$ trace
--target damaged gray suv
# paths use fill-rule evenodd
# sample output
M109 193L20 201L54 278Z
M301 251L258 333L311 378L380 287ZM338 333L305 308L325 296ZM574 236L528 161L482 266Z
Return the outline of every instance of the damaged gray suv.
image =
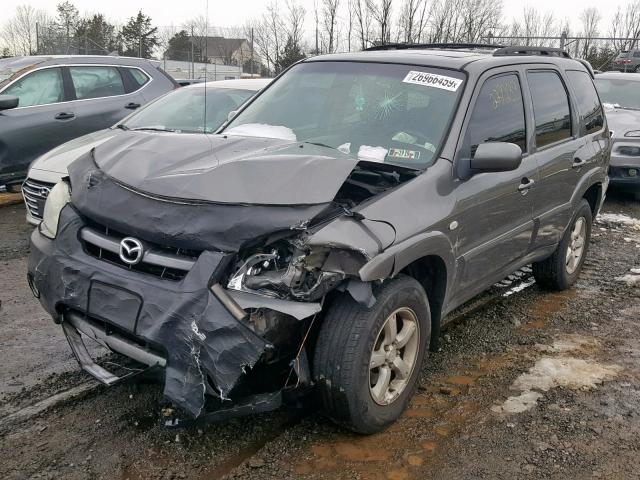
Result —
M590 69L561 51L549 49L493 48L469 45L425 46L395 45L359 53L321 56L294 65L248 104L215 135L193 135L159 131L128 131L98 146L69 166L68 177L51 190L40 226L31 237L28 280L34 293L63 330L82 368L108 385L149 370L161 374L165 396L184 413L170 424L183 424L191 418L212 420L271 409L309 393L332 420L358 432L369 433L383 429L399 417L413 394L427 349L435 347L448 313L518 268L531 263L538 285L552 289L568 289L578 276L587 253L593 219L605 198L610 139ZM131 359L124 376L93 361L83 343L88 337Z

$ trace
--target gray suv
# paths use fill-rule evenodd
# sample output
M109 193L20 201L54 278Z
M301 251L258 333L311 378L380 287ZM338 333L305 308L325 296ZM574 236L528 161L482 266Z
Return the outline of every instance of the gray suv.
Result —
M539 286L554 290L568 289L578 277L587 253L593 219L605 198L610 138L590 69L559 50L541 49L395 45L358 53L319 56L294 65L248 103L215 135L189 135L149 131L129 131L97 146L69 166L69 178L55 185L45 205L44 220L32 236L27 278L34 294L64 331L82 368L108 385L151 369L164 380L164 395L188 416L211 420L271 409L311 392L331 419L357 432L370 433L384 429L401 415L414 391L427 349L435 349L448 313L520 267L531 263ZM89 356L83 338L92 338L136 363L121 373L104 369ZM177 415L169 424L180 425L189 419Z
M170 77L148 60L133 58L105 56L32 56L0 59L0 185L18 183L25 177L29 164L42 154L71 139L111 126L142 105L178 86Z
M619 52L615 59L613 60L612 65L612 70L624 72L640 72L640 50L630 50Z

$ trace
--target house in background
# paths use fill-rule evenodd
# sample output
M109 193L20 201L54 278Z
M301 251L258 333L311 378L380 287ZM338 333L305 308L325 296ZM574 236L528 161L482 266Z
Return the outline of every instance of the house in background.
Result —
M204 39L194 38L194 44L201 44L201 53L203 57L206 56L208 62L223 65L229 65L242 66L252 58L251 53L251 45L245 38L226 38L217 36L215 37L207 37Z

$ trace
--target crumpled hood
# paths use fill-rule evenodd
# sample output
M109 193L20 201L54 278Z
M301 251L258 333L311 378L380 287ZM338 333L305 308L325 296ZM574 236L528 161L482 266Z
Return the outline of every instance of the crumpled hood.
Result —
M76 138L61 145L51 150L40 157L33 162L30 168L33 169L58 173L61 175L66 175L68 165L95 147L124 132L118 129L105 129Z
M133 131L127 131L97 146L93 153L97 166L110 177L136 190L158 196L179 199L198 200L219 203L272 205L316 205L332 201L345 180L359 161L337 150L288 140L220 135L185 134Z
M606 108L605 112L609 129L614 132L614 138L624 138L625 133L632 130L640 130L640 110L629 110L614 108Z

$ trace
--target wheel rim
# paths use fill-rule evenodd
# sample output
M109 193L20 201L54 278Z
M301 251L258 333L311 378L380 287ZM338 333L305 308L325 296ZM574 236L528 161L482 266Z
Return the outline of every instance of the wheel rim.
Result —
M571 235L566 254L566 270L569 275L573 274L578 267L582 258L584 252L586 235L586 219L583 217L579 217L575 222L571 231Z
M386 320L379 332L370 357L369 384L371 397L378 405L389 405L397 399L408 385L417 360L420 343L420 335L419 326L416 314L409 308L404 307L394 311Z

